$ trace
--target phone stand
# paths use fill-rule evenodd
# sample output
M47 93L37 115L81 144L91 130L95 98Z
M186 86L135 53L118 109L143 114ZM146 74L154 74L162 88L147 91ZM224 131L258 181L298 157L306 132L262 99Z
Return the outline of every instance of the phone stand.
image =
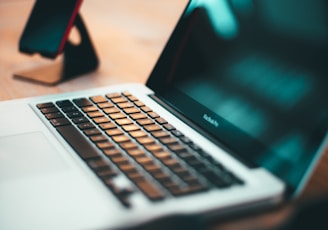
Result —
M75 26L80 34L80 44L75 45L68 40L66 41L63 52L63 57L62 62L58 62L51 65L45 66L35 69L23 71L14 74L14 77L20 79L48 85L55 85L66 80L68 80L79 75L93 71L97 69L99 62L91 41L84 23L81 16L77 13L73 26Z

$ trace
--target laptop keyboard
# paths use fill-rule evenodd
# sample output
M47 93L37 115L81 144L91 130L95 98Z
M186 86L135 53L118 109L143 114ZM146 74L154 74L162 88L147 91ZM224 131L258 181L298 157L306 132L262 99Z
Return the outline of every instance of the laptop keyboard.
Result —
M238 178L193 142L186 136L138 99L128 92L94 96L89 98L79 98L39 104L36 106L63 137L120 201L126 207L132 207L129 196L140 191L150 200L155 202L173 197L179 197L207 191L211 189L222 189L243 184L243 181ZM125 175L133 184L120 187L114 180L122 174Z

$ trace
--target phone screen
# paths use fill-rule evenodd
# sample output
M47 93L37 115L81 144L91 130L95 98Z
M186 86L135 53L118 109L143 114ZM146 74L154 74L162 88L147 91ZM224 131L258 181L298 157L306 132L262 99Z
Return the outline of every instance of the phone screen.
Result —
M75 18L82 2L82 0L37 0L30 15L20 40L19 47L19 51L30 54L38 53L47 58L54 58L63 51L70 30L74 23Z

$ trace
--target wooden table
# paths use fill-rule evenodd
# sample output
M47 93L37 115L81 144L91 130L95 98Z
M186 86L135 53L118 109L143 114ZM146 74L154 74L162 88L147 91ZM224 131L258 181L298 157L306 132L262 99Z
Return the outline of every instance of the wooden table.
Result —
M97 71L68 81L56 86L46 86L13 79L13 73L30 68L37 67L52 62L36 56L28 56L18 52L18 41L34 2L30 0L0 0L0 100L4 100L65 92L121 83L134 82L144 83L153 67L162 49L186 4L187 0L168 0L164 1L144 0L85 0L80 11L85 21L101 63ZM284 218L293 206L286 205L278 210L246 217L241 217L227 221L219 221L212 225L212 229L251 229L258 228L263 229L273 226ZM328 154L325 154L316 169L302 196L302 199L322 194L328 194L328 183L325 178L328 173Z

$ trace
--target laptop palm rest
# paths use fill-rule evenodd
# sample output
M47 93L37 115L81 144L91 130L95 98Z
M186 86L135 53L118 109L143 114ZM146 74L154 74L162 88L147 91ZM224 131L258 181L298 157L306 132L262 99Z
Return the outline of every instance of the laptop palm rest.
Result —
M0 137L0 183L14 179L21 179L33 176L38 176L63 170L68 167L60 157L57 151L41 132L34 132L30 133L27 133L9 136Z

